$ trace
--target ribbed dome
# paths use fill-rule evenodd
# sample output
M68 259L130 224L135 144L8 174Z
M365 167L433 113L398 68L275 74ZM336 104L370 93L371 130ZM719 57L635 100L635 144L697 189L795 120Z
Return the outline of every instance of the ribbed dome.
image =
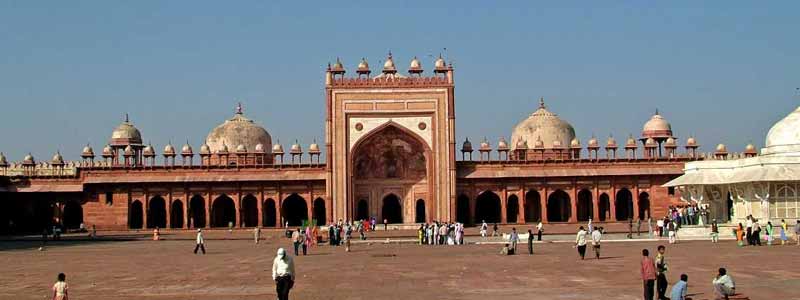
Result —
M767 134L764 152L764 154L787 153L800 153L800 106L781 120L774 124Z
M262 144L267 149L271 148L272 144L270 135L264 128L256 124L251 120L245 117L242 112L241 105L239 105L235 114L231 119L227 120L222 124L213 129L208 135L205 142L209 145L212 152L218 152L223 149L223 145L243 145L248 149L254 149L257 144Z
M672 132L670 123L660 115L657 110L656 113L644 124L642 132L642 137L645 138L651 137L656 138L666 138L672 136Z
M174 146L170 145L172 144L170 143L165 146L163 153L164 156L170 156L175 155L175 151Z
M64 161L62 156L59 151L52 157L51 164L56 165L63 165L64 163Z
M83 149L81 155L83 157L94 157L94 153L92 148L88 143Z
M125 116L125 120L113 130L110 141L110 144L114 146L123 146L132 144L137 145L142 145L142 139L140 131L131 123L129 121L127 113Z
M206 143L205 143L201 146L200 150L200 154L203 155L207 155L211 154L210 146Z
M556 148L556 140L561 145L568 145L571 140L575 138L575 130L569 123L561 119L554 113L547 110L544 104L544 100L540 98L540 103L539 108L526 119L516 125L512 134L512 143L515 144L518 140L535 141L542 140L545 148Z
M23 158L23 162L21 162L25 165L31 165L35 164L35 160L31 153L29 153Z

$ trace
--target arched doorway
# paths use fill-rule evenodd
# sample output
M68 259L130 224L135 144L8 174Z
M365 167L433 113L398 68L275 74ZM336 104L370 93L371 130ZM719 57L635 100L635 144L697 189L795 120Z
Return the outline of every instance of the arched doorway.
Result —
M733 197L732 197L730 192L727 193L726 202L726 212L725 217L727 217L726 222L731 222L729 221L733 220L734 214L734 206Z
M170 228L183 228L184 219L183 204L181 200L177 199L173 200L170 211Z
M466 195L462 194L457 198L456 207L456 221L465 224L471 224L470 215L469 203L469 199Z
M649 193L645 192L641 192L639 195L638 206L638 218L641 220L646 220L646 219L651 217L650 210L650 204Z
M316 220L316 224L323 225L327 223L326 216L326 211L325 200L321 198L317 198L313 203L313 220L314 218Z
M382 218L388 221L388 223L403 223L402 208L400 200L397 196L393 194L389 194L383 198L382 209Z
M352 174L352 179L349 183L353 191L354 198L348 199L348 206L354 208L356 218L377 216L381 223L385 218L389 223L397 223L412 222L416 219L415 212L415 199L404 193L396 193L390 197L386 195L387 190L426 191L429 196L435 192L430 189L431 184L436 182L433 178L435 172L428 172L431 152L427 142L416 133L399 124L390 121L367 133L353 145L348 167ZM363 199L369 199L369 205L376 206L371 208L371 214L365 214L360 211L362 207L368 207L359 203ZM385 195L382 199L366 195Z
M418 223L425 223L426 221L426 217L425 202L423 199L419 199L416 201L415 214L415 222Z
M288 224L290 226L303 226L303 221L308 220L308 206L305 199L297 194L294 193L284 199L281 207L281 211L283 218Z
M606 221L606 220L611 218L610 213L610 198L607 193L602 193L599 198L598 200L599 220L602 221Z
M578 194L578 198L577 217L578 221L587 221L593 217L593 209L592 196L591 192L587 189L581 189Z
M622 188L617 192L615 201L616 221L626 221L633 218L633 206L632 193L626 188Z
M190 213L189 219L190 223L190 227L197 228L203 228L207 226L206 221L206 209L205 200L201 195L196 195L191 198L189 203Z
M258 226L258 206L257 208L258 200L251 193L242 198L242 203L241 222L244 227L254 227Z
M361 220L368 220L369 218L369 213L368 204L367 200L363 199L362 199L358 201L356 212L356 219Z
M519 204L518 197L515 195L510 195L507 200L506 215L506 219L507 223L516 223L518 218L519 210Z
M129 221L128 221L130 229L141 229L143 225L143 210L142 203L138 200L134 200L131 204L129 208Z
M547 212L548 222L565 222L569 221L571 214L571 203L569 195L564 191L559 189L554 192L548 197L547 204Z
M79 228L81 223L83 223L83 214L81 205L75 201L68 201L64 204L63 213L63 224L66 229L75 229Z
M499 223L501 220L501 204L500 199L498 195L491 191L485 191L479 195L476 199L475 214L475 222Z
M212 205L211 212L211 227L228 227L229 223L236 224L236 213L235 204L233 200L228 196L223 194L215 199Z
M156 196L150 199L147 214L147 228L165 228L167 224L166 215L166 204L164 199L160 196Z
M277 227L277 214L276 205L274 199L269 198L264 201L262 209L263 211L263 224L261 224L265 227Z
M537 191L533 190L529 190L525 196L525 201L524 205L525 209L525 222L537 222L541 221L541 196Z

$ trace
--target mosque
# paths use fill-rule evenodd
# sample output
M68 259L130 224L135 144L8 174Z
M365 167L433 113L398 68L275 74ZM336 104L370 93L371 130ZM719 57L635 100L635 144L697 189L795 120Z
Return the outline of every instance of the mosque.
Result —
M29 155L13 163L0 153L0 231L35 231L56 224L69 228L94 225L99 229L182 228L241 227L297 225L308 219L322 225L337 220L376 218L400 226L436 220L474 224L482 221L508 224L600 221L618 222L664 216L668 206L690 201L700 194L679 191L698 190L697 185L665 184L696 172L683 170L687 166L733 163L740 157L750 166L762 158L750 144L745 153L729 155L723 144L713 154L698 152L699 143L690 136L682 144L673 133L671 124L657 112L649 118L637 137L577 140L573 126L548 108L543 98L528 117L518 123L508 138L455 141L455 69L440 56L433 64L433 71L426 74L419 59L412 59L406 73L400 73L390 53L376 76L364 58L350 76L340 60L327 67L324 80L326 116L324 144L290 144L287 148L274 141L268 130L248 117L240 104L232 116L211 130L202 145L166 145L159 147L144 143L142 134L128 118L111 131L107 144L97 154L91 144L80 151L81 161L65 161L60 152L44 162ZM726 222L732 215L721 212L719 217ZM761 153L766 157L776 152L771 150ZM782 190L772 193L777 200Z

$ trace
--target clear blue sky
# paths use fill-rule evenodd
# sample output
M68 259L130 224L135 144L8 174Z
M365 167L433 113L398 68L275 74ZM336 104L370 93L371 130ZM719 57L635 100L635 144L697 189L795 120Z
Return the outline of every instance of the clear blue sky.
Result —
M457 134L460 139L509 136L514 125L536 109L538 97L544 96L550 109L571 123L584 143L593 133L604 139L611 132L620 140L630 133L636 134L657 107L672 124L677 137L696 135L706 152L722 141L738 152L750 141L761 147L768 128L800 104L795 88L800 87L800 1L741 2L719 1L620 2L598 1L515 2L505 1L363 1L324 1L315 4L297 1L4 1L0 3L0 149L13 161L31 152L39 159L49 159L58 148L68 159L77 159L82 146L89 141L98 153L126 111L145 138L161 149L170 138L176 146L188 140L197 148L209 130L233 114L236 101L243 100L246 115L266 126L274 138L288 144L298 139L304 144L324 138L323 76L325 65L340 56L351 74L361 56L369 59L374 70L390 49L403 70L414 55L423 58L424 67L431 70L431 57L445 48L456 69Z

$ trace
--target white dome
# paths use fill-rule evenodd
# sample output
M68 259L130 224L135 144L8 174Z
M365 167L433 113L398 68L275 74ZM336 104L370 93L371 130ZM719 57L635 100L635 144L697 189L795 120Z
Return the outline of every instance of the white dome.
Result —
M526 119L517 124L512 133L512 145L516 145L519 140L532 141L542 141L545 148L557 148L563 145L570 145L570 143L575 137L575 131L572 125L558 117L557 114L548 111L544 105L543 99L541 98L539 108Z
M256 144L262 144L265 149L270 149L272 145L271 136L264 128L253 121L245 117L242 112L241 106L239 106L233 118L227 120L223 123L213 129L207 136L206 141L212 152L227 152L225 145L235 146L242 145L247 149L255 149Z
M784 118L773 125L769 131L766 138L765 147L761 152L765 155L783 153L800 153L800 106Z

